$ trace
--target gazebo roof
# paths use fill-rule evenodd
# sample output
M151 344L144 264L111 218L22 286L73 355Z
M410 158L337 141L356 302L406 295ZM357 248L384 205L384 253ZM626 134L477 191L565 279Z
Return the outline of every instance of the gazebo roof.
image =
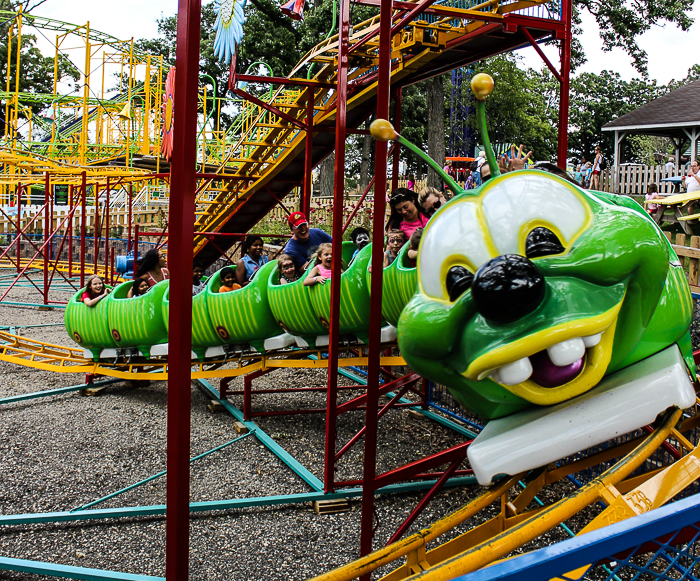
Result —
M644 105L610 122L603 126L602 131L625 131L642 132L652 134L673 134L695 126L700 126L700 80L696 80L682 87Z

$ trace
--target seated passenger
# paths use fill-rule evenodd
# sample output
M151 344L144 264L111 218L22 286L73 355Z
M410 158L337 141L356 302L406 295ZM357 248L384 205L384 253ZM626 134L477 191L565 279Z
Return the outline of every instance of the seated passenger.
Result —
M304 286L311 286L315 284L325 284L326 280L331 279L332 257L332 243L323 243L318 248L315 258L315 265L309 272L304 281Z
M112 290L105 286L102 278L97 275L92 275L87 279L85 291L81 294L81 299L84 304L89 307L95 306L98 302L109 294Z
M145 294L149 291L151 287L149 286L147 281L139 278L138 278L133 281L133 284L131 290L131 297L141 296Z
M429 217L424 210L418 203L418 194L405 188L397 188L392 194L390 199L391 213L385 229L399 229L403 231L407 238L410 238L416 228L423 227L427 224Z
M660 197L658 193L658 186L654 183L650 183L648 187L648 192L645 196L645 201L656 199ZM647 212L651 214L658 209L658 204L647 204L646 207Z
M235 270L228 266L221 269L219 293L230 292L241 288L241 285L237 284L236 281Z
M295 281L299 279L299 275L297 274L293 259L288 254L283 254L278 258L279 284L287 284Z
M135 273L135 278L140 278L147 281L149 287L153 287L159 282L169 279L169 272L166 266L166 257L165 253L157 249L153 248L146 252L146 253L140 261ZM129 298L133 296L133 289L130 289L128 295Z
M268 255L263 255L264 246L262 237L254 235L248 235L245 240L242 249L242 257L238 262L235 270L236 282L240 285L244 286L249 283L257 271L269 261Z
M370 240L370 236L368 231L363 227L357 227L351 232L350 236L353 243L355 244L356 248L351 258L351 262L362 249L369 244Z
M417 261L418 249L421 237L423 232L423 228L417 228L411 236L409 243L409 248L406 254L409 261L411 268L416 267Z
M193 275L192 292L192 296L195 296L204 290L206 283L202 279L204 275L205 271L204 266L198 261L194 261L193 266Z
M293 236L287 243L284 249L284 253L290 256L294 262L297 272L301 275L305 271L309 264L312 256L321 243L328 243L332 242L332 237L322 230L315 228L310 228L306 216L301 212L292 212L288 218L288 223Z
M446 203L446 200L443 193L432 187L425 187L420 192L418 196L418 202L429 216L432 216L442 205Z
M393 263L402 247L406 243L407 239L402 230L396 229L392 229L388 233L387 247L384 256L384 269Z

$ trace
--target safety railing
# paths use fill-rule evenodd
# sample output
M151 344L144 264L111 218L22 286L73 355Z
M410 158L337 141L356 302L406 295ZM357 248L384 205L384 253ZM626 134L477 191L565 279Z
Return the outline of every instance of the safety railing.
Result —
M592 532L491 566L485 569L459 577L458 581L493 581L497 580L524 581L558 579L594 579L603 581L629 579L649 580L696 579L700 570L700 496L696 494L680 501Z

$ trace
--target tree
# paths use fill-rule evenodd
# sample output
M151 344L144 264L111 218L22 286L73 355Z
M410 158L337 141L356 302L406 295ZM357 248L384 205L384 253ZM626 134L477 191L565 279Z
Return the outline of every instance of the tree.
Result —
M630 56L636 69L645 76L647 72L647 52L640 48L637 42L638 37L655 25L663 26L664 21L675 25L686 32L694 22L689 14L693 7L693 0L636 0L632 2L606 2L598 0L577 0L574 6L576 21L580 24L577 11L586 10L595 17L599 27L604 50L608 51L615 47L623 48Z
M36 35L23 33L21 38L20 51L19 78L18 91L39 94L52 94L54 83L54 58L43 56L36 46ZM17 70L15 62L18 46L18 38L16 34L16 20L12 18L5 18L0 24L0 90L4 91L8 84L8 74L10 92L15 91ZM68 79L77 82L80 77L80 71L64 56L59 53L57 71L58 82ZM30 11L43 3L43 0L38 2L7 0L0 0L0 10L17 11L21 8L24 13L25 22L31 20ZM49 104L37 101L28 105L33 114L40 113ZM15 27L11 43L12 61L8 70L7 62L8 58L8 39L10 27ZM7 128L3 119L0 135L5 135ZM19 109L18 114L19 118L27 118L27 113ZM4 107L0 107L0 114L4 116Z
M600 145L604 155L610 159L614 151L614 132L601 132L603 125L660 96L666 92L666 88L657 86L656 82L645 79L635 79L631 81L624 81L618 73L604 71L599 75L584 72L571 80L571 96L569 142L569 149L576 154L591 159L595 146Z
M428 116L428 128L427 133L428 155L440 165L444 165L445 159L445 140L446 136L445 127L445 95L442 77L435 77L425 82L427 99L426 100ZM434 171L429 169L427 179L427 186L442 189L443 179Z
M517 58L512 53L491 58L476 64L471 73L486 72L495 79L495 86L492 93L486 100L486 117L491 143L508 147L512 144L524 144L527 150L533 150L533 160L549 160L555 155L557 144L556 117L558 109L554 107L553 92L555 85L546 83L546 78L531 69L520 69ZM475 105L468 121L471 127L477 129ZM468 99L475 100L467 82L464 89L468 92Z

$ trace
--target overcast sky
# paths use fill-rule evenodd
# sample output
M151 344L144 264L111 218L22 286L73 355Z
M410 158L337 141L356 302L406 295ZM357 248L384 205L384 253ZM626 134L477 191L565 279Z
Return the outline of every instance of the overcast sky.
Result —
M77 24L83 24L89 20L91 27L122 39L152 37L157 35L156 19L163 15L173 15L177 9L177 0L121 0L117 2L107 2L91 0L48 0L36 10L36 14L54 18ZM674 78L678 80L685 77L689 68L700 61L698 48L700 36L700 3L696 3L691 16L697 21L687 33L673 27L655 27L641 38L640 45L649 53L649 75L664 84ZM604 69L610 69L619 72L626 80L638 75L632 67L630 58L620 49L607 53L602 52L602 45L594 19L584 14L584 36L582 42L589 62L580 70L597 73ZM531 47L520 51L525 59L525 64L539 69L542 65L539 57ZM550 59L558 63L557 51L550 47L547 52Z

